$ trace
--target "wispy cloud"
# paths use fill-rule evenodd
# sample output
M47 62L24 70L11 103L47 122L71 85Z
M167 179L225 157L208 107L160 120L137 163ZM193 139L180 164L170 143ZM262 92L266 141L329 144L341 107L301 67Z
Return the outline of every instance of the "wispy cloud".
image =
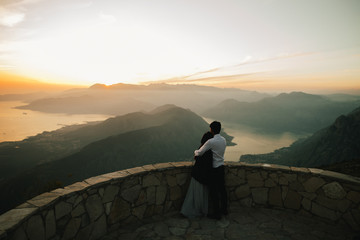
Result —
M193 73L195 74L193 74L189 75L183 78L189 78L194 77L198 75L211 73L216 72L221 68L214 68L209 70Z
M0 25L7 27L13 27L21 22L25 19L25 13L18 11L14 10L10 10L3 7L0 7Z
M11 7L22 7L26 5L33 4L34 4L45 0L5 0L4 2L5 4L3 5L7 5Z
M246 56L242 62L242 63L246 63L250 61L253 57L251 56Z
M233 67L260 63L273 61L287 59L299 57L313 55L318 53L315 52L307 52L303 53L299 53L289 54L290 53L279 54L278 56L265 58L254 58L250 56L247 56L244 60L244 61L239 64L233 66Z
M209 84L219 82L236 82L251 75L255 75L260 73L254 73L241 74L227 75L219 76L207 77L191 79L188 79L188 76L168 79L155 81L150 81L142 82L142 84L164 83L179 84L190 83L194 84L198 83L199 84L204 83Z
M2 6L0 6L0 25L6 27L14 27L25 20L26 16L26 13L28 5L34 4L42 1L44 0L17 0L13 1L5 0L2 2Z
M74 3L74 8L79 9L85 9L90 7L93 6L93 2L92 1L88 1L86 2L82 2L76 3L78 2Z
M204 82L206 83L226 82L228 83L231 82L236 82L240 81L245 78L254 75L261 73L259 72L253 72L255 73L237 74L231 75L217 76L201 78L197 79L188 80L185 82L200 83Z
M248 79L261 76L263 77L268 75L275 70L270 68L269 69L255 66L256 67L248 68L247 66L265 63L273 61L277 61L312 55L317 53L311 52L306 53L282 54L273 57L263 58L255 58L251 56L246 56L240 63L233 65L214 68L208 70L197 72L187 75L173 78L169 79L165 79L156 81L151 81L141 82L144 84L159 83L182 84L186 83L197 84L230 84L234 83L249 84L259 83L259 80L253 81Z
M1 41L0 44L0 54L9 53L10 53L14 52L20 48L21 48L27 43L23 41Z
M240 63L233 65L220 67L212 69L208 71L199 72L186 77L189 79L197 78L218 77L234 76L243 75L253 74L254 72L258 73L258 71L253 68L250 70L245 67L249 66L259 64L267 63L268 62L284 60L289 59L294 59L298 57L308 56L316 54L315 52L310 52L306 53L283 54L279 54L278 56L263 58L255 58L251 56L246 56Z
M0 64L0 71L4 70L8 70L16 68L15 67L14 65L7 65L3 64L5 65Z
M108 14L104 14L106 13L101 12L98 16L101 21L101 24L111 24L117 21L117 18L115 16Z

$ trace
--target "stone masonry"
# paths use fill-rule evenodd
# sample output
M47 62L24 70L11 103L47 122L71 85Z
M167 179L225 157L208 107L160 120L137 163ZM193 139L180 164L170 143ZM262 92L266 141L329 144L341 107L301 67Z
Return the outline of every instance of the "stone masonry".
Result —
M66 187L42 194L11 210L0 216L0 239L23 240L97 239L107 234L125 226L156 215L160 216L180 209L189 184L192 162L176 162L149 165L115 172L93 177ZM239 204L244 207L262 207L276 209L285 209L309 217L313 216L320 217L333 222L340 222L348 225L356 231L360 231L360 179L346 175L317 169L287 167L278 165L260 164L226 163L226 182L230 204Z

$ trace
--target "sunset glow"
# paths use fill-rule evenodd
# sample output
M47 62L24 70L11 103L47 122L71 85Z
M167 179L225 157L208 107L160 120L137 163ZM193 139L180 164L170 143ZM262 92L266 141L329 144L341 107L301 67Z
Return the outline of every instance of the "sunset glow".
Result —
M23 76L50 83L56 83L90 85L96 83L112 84L121 82L125 83L146 84L155 82L176 83L188 83L264 91L288 91L297 90L360 93L360 31L358 25L360 21L360 2L356 0L320 0L311 2L278 0L236 1L175 1L155 0L116 1L60 0L49 1L39 0L5 0L0 2L0 71Z

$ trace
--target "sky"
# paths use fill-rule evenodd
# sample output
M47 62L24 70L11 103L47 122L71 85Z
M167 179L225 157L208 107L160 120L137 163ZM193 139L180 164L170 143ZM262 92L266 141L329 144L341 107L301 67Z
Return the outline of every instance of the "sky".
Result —
M262 91L290 91L299 90L311 92L335 92L360 93L360 0L176 0L0 0L0 72L11 73L51 83L91 85L97 83L112 84L121 82L139 84L160 83L186 83L238 88Z

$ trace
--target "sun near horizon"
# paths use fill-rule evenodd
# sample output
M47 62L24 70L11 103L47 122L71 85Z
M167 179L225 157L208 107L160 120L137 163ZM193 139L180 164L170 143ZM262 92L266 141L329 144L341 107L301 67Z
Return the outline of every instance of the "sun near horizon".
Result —
M199 0L190 2L157 0L149 2L144 0L109 2L94 2L86 0L70 1L18 0L12 1L6 0L0 3L0 72L1 90L26 87L37 89L27 80L32 79L47 84L89 86L98 83L109 85L118 83L141 84L159 83L178 84L192 84L260 91L300 91L333 93L338 92L356 94L360 93L360 31L356 23L360 22L360 2L353 0L321 0L313 2L277 0L241 1L207 1ZM20 86L18 79L26 80L27 84Z

